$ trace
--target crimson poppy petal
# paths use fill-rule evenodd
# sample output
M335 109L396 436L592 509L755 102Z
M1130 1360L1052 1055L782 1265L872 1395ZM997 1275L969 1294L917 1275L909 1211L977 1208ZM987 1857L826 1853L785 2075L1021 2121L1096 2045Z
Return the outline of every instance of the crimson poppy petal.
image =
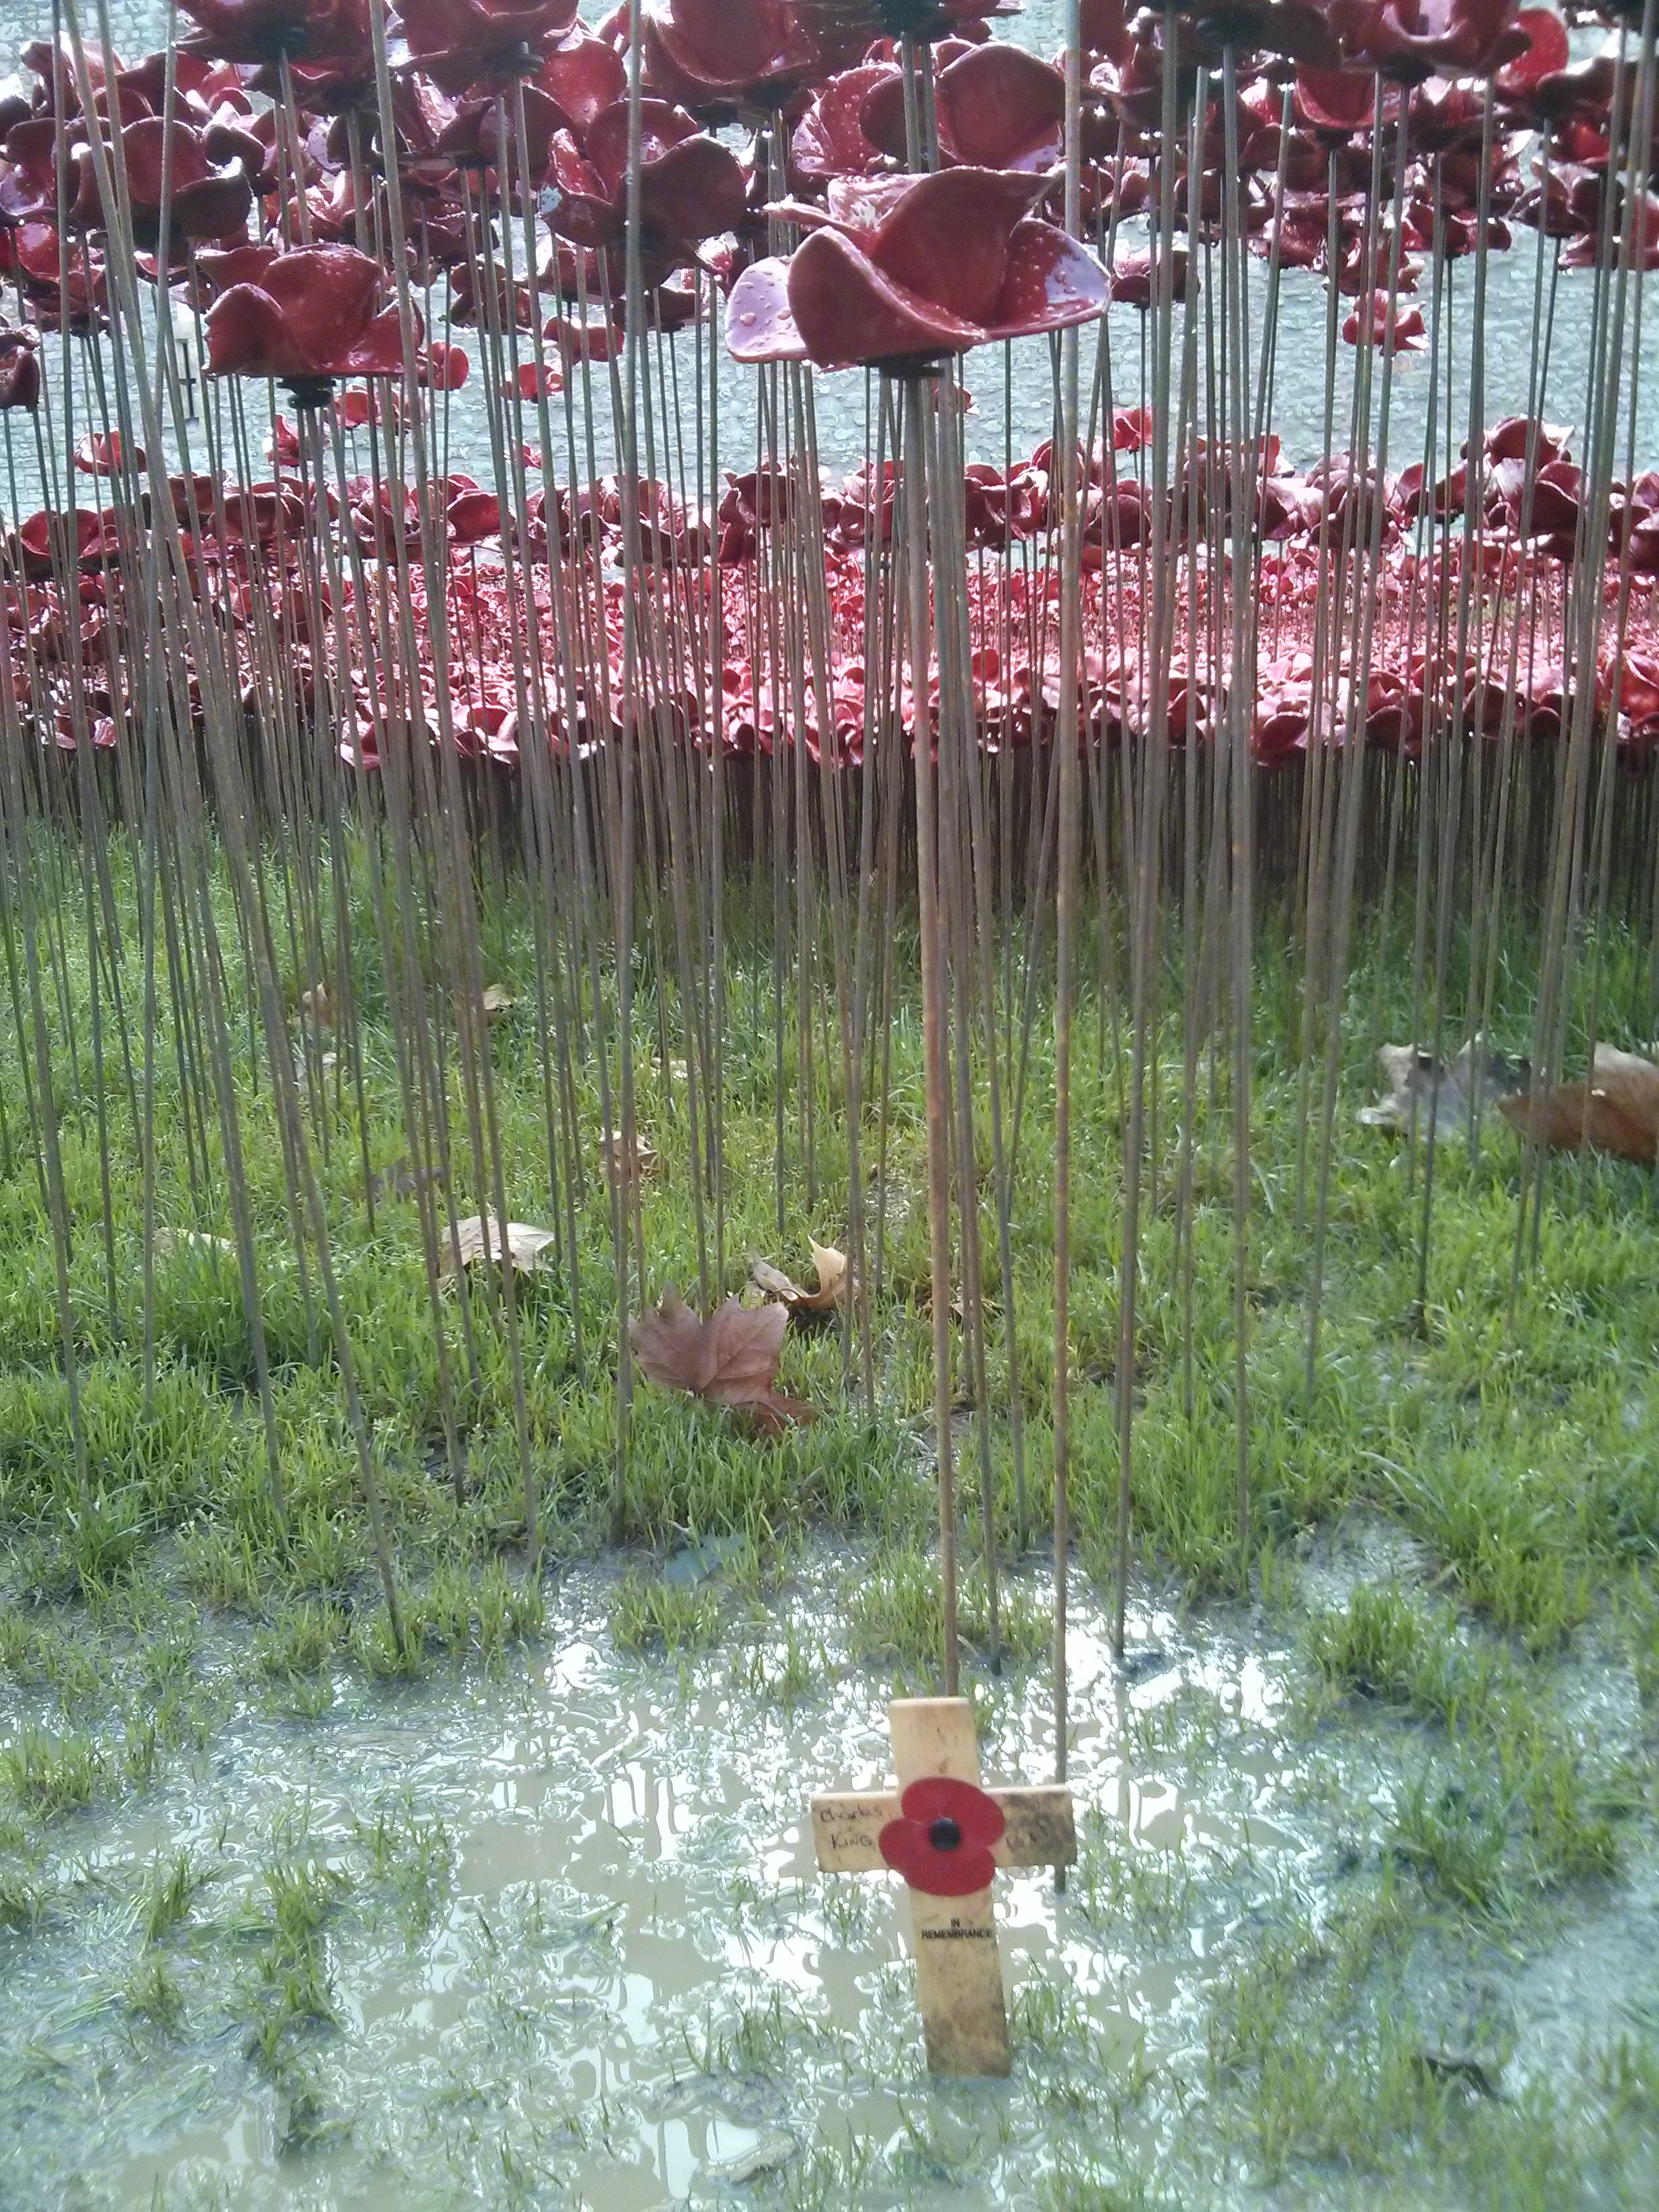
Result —
M839 74L823 86L796 128L791 149L795 169L804 178L825 179L836 175L873 173L884 167L886 156L883 147L867 135L861 120L863 102L878 87L890 82L902 86L899 72L888 64L876 63Z
M727 300L726 333L728 348L734 359L743 363L808 359L807 349L795 322L789 299L790 264L779 257L768 257L754 263L738 276Z
M1054 331L1096 319L1103 311L1111 293L1106 274L1093 256L1078 241L1050 224L1029 218L1017 225L1009 243L1006 273L992 325L995 337L1008 338Z
M605 108L627 97L627 70L618 52L605 40L577 28L547 58L538 82L576 131L585 131Z
M383 278L380 264L355 248L340 245L296 248L277 254L267 267L262 287L280 307L297 342L302 343L316 374L327 374L343 354L348 352L368 320Z
M964 167L924 178L884 218L868 250L870 258L892 283L960 322L986 325L993 319L1005 279L1009 239L1015 225L1044 194L1047 181L1018 173Z
M896 283L842 234L828 229L814 233L798 247L788 265L787 301L805 351L818 365L829 367L963 351L984 340L985 330Z
M640 201L642 226L653 236L675 246L690 245L734 228L744 215L746 194L743 171L731 151L708 137L699 136L677 145L641 169Z
M234 284L216 301L206 319L209 374L298 377L314 374L308 354L294 338L282 307L268 293L254 284Z
M1063 79L1057 69L1021 49L1000 43L973 48L942 71L937 83L940 137L956 160L999 170L1047 169L1059 160L1062 149L1065 97Z
M971 1895L990 1887L996 1866L988 1847L964 1839L951 1848L943 1850L935 1844L930 1825L905 1818L885 1823L878 1835L878 1846L886 1864L902 1875L909 1887L933 1896L957 1897Z

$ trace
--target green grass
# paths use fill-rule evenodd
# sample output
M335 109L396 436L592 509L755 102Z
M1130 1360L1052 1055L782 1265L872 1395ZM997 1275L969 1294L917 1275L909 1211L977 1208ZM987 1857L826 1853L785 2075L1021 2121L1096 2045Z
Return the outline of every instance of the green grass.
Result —
M210 1738L239 1698L303 1728L331 1708L337 1680L361 1688L440 1668L511 1668L544 1629L544 1585L567 1562L605 1552L620 1505L622 1559L608 1603L618 1646L690 1669L713 1662L732 1698L793 1702L862 1667L898 1688L936 1686L941 1641L919 1009L912 925L902 922L898 996L880 1042L891 1057L878 1275L876 1100L860 1136L870 1192L872 1403L836 1326L790 1329L780 1384L820 1418L776 1439L635 1378L619 1487L615 1294L597 1019L620 1018L607 947L599 1006L586 998L570 1079L580 1139L576 1258L518 1287L524 1418L544 1553L528 1558L516 1402L507 1331L483 1289L445 1291L446 1409L416 1206L383 1178L370 1220L362 1164L383 1170L410 1152L363 869L339 886L358 950L366 1125L350 1084L329 1087L308 1126L394 1555L404 1644L394 1638L378 1574L314 1254L298 1253L262 1041L250 1034L237 932L216 882L284 1512L270 1492L252 1337L235 1263L204 1240L233 1233L213 1116L204 1155L160 978L152 1374L144 1371L143 1176L123 1082L106 1085L112 1278L104 1239L100 1118L54 1004L54 1097L73 1228L69 1275L79 1409L89 1480L76 1479L52 1239L31 1158L0 1174L0 1934L9 1944L55 1918L60 1893L43 1855L72 1846L77 1816ZM1262 916L1252 1031L1252 1188L1246 1310L1254 1592L1273 1614L1302 1606L1297 1560L1320 1528L1349 1514L1415 1540L1425 1588L1366 1585L1304 1624L1304 1717L1386 1744L1395 1785L1344 1902L1352 1926L1302 1927L1293 1917L1216 1996L1201 2081L1255 2179L1434 2172L1473 2203L1533 2201L1539 2172L1618 2174L1607 2142L1563 2102L1528 2093L1503 2113L1426 2066L1410 2007L1392 1978L1427 1928L1474 1947L1615 1880L1649 1846L1651 1773L1644 1750L1618 1762L1586 1744L1564 1673L1589 1649L1659 1707L1659 1206L1654 1176L1588 1158L1552 1162L1536 1264L1511 1294L1518 1149L1506 1126L1438 1153L1428 1298L1416 1300L1423 1169L1403 1140L1358 1127L1353 1109L1373 1094L1373 1007L1383 1037L1407 1033L1409 945L1366 930L1343 1012L1319 1361L1306 1384L1310 1207L1297 1205L1298 1044L1280 919ZM1191 1130L1190 1269L1177 1218L1182 1127L1181 945L1165 945L1139 1261L1132 1549L1188 1606L1239 1597L1231 1042L1201 1066ZM1051 1515L1053 1043L1049 981L1039 977L1022 1145L1010 1207L1012 1276L996 1258L990 1127L981 1085L975 1134L988 1304L990 1494L1002 1669L1028 1676L1048 1662L1041 1543ZM710 1295L738 1293L757 1251L800 1275L810 1238L847 1245L848 1130L827 1005L802 1090L803 1036L788 989L774 1032L769 919L734 890L722 1097L726 1264ZM448 1838L410 1806L365 1822L349 1875L297 1844L276 1850L229 1926L240 1948L235 2019L298 2151L342 2125L308 2070L337 2027L331 1935L354 1895L382 1895L412 1930L439 1914L453 1874ZM1103 992L1085 973L1073 1089L1072 1507L1079 1572L1109 1587L1117 1499L1123 1078ZM686 1012L642 931L632 1036L641 1129L659 1170L641 1183L632 1310L672 1283L695 1297L697 1245L685 1089ZM508 1213L553 1226L534 946L523 894L498 885L485 915L484 963L519 1006L489 1032ZM1048 2069L1043 2095L1115 2128L1121 2160L1062 2159L1048 2197L1056 2205L1170 2200L1133 2148L1139 2061L1094 2047L1073 2064L1078 2008L1022 1995L1021 2045ZM1088 1825L1070 1894L1102 1945L1184 1940L1197 1878L1179 1856ZM187 1855L155 1864L136 1904L138 1948L122 1966L126 2009L158 2036L179 2033L197 2001L185 1970L204 1866ZM990 1584L982 1550L979 1425L955 1430L964 1686L994 1706ZM1212 1756L1234 1722L1216 1699L1125 1707L1122 1752L1152 1766ZM754 2007L717 2031L701 2063L757 2079L783 2070L802 2029ZM817 2142L778 2185L783 2202L846 2203L865 2185L864 2149ZM1613 947L1603 981L1601 1030L1639 1044L1644 965L1635 947ZM1534 967L1522 930L1501 971L1494 1042L1525 1051ZM1648 2129L1659 2100L1644 2046L1608 2061L1607 2105ZM920 2118L886 2179L901 2190L957 2174ZM29 1126L24 1069L0 999L0 1109L13 1136ZM448 1080L458 1212L477 1210L465 1098ZM91 981L71 929L57 963L83 1043ZM1030 1557L1018 1558L1012 1328L1018 1366ZM719 1540L719 1571L690 1581L664 1574L675 1555ZM123 931L137 942L130 854L112 853ZM951 1401L972 1406L965 1333L953 1321ZM832 1540L810 1589L798 1580L809 1535ZM447 1005L441 946L425 946L434 1013Z

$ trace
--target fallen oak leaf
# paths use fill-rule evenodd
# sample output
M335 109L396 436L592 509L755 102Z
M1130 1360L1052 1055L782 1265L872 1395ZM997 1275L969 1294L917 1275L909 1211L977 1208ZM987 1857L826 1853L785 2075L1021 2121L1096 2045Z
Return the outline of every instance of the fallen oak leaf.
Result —
M556 1233L531 1224L510 1221L503 1224L496 1216L473 1215L459 1220L439 1269L441 1281L454 1280L462 1269L488 1260L499 1267L506 1257L517 1273L530 1274L539 1269L549 1250L557 1245Z

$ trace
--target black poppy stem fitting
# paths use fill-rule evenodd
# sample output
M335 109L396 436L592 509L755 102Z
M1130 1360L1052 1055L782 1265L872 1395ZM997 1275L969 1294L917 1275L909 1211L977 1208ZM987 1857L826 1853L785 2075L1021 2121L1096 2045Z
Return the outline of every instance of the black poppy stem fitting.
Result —
M949 15L939 0L871 0L871 14L883 34L896 40L908 38L919 43L930 43L948 34L952 27Z
M297 376L278 380L298 410L315 410L328 405L335 395L336 380L331 376Z

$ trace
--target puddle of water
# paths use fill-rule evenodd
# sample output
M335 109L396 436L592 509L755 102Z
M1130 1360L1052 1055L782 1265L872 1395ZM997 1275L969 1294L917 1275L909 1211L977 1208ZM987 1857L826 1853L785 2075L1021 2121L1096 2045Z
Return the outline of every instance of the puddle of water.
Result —
M1071 1643L1078 1729L1071 1761L1086 1852L1064 1896L1042 1875L1000 1883L1000 1937L1022 2050L1010 2085L930 2085L923 2064L899 1887L890 1877L817 1877L805 1813L811 1790L886 1778L885 1685L856 1673L792 1710L727 1688L722 1654L683 1669L617 1655L602 1629L612 1584L599 1570L573 1575L550 1605L546 1645L514 1680L451 1680L339 1701L335 1719L310 1728L246 1713L146 1796L55 1830L58 1878L81 1886L35 1936L0 1941L0 2203L22 2204L435 2205L506 2200L624 2209L723 2203L750 2184L799 2180L811 2145L841 2147L839 2202L1018 2205L1079 2145L1166 2149L1169 2113L1155 2101L1139 2118L1112 2084L1141 2069L1201 2069L1208 2017L1261 1936L1330 1891L1334 1790L1389 1792L1387 1777L1305 1734L1291 1717L1292 1653L1256 1621L1193 1626L1151 1601L1131 1614L1132 1663L1115 1667L1101 1618L1083 1605ZM299 2039L275 2074L249 2053L269 1865L311 1858L371 1878L325 1923L326 1981L337 2026ZM187 1923L159 1948L185 1998L181 2024L159 2032L134 2019L122 1987L144 1956L134 1899L149 1867L189 1844L210 1875ZM1559 2063L1569 2029L1593 2019L1609 1967L1632 1978L1633 1948L1590 1914L1577 1934L1578 1961L1529 2029L1534 2061ZM1036 1681L992 1698L983 1746L989 1776L1037 1780L1052 1771L1046 1691ZM441 1821L448 1873L410 1907L406 1875L373 1872L364 1835L391 1805L405 1859L421 1824ZM1640 1913L1648 2002L1658 2002L1659 1886L1647 1886ZM1053 2085L1085 2040L1090 2094L1073 2112ZM297 2098L313 2140L296 2142Z

